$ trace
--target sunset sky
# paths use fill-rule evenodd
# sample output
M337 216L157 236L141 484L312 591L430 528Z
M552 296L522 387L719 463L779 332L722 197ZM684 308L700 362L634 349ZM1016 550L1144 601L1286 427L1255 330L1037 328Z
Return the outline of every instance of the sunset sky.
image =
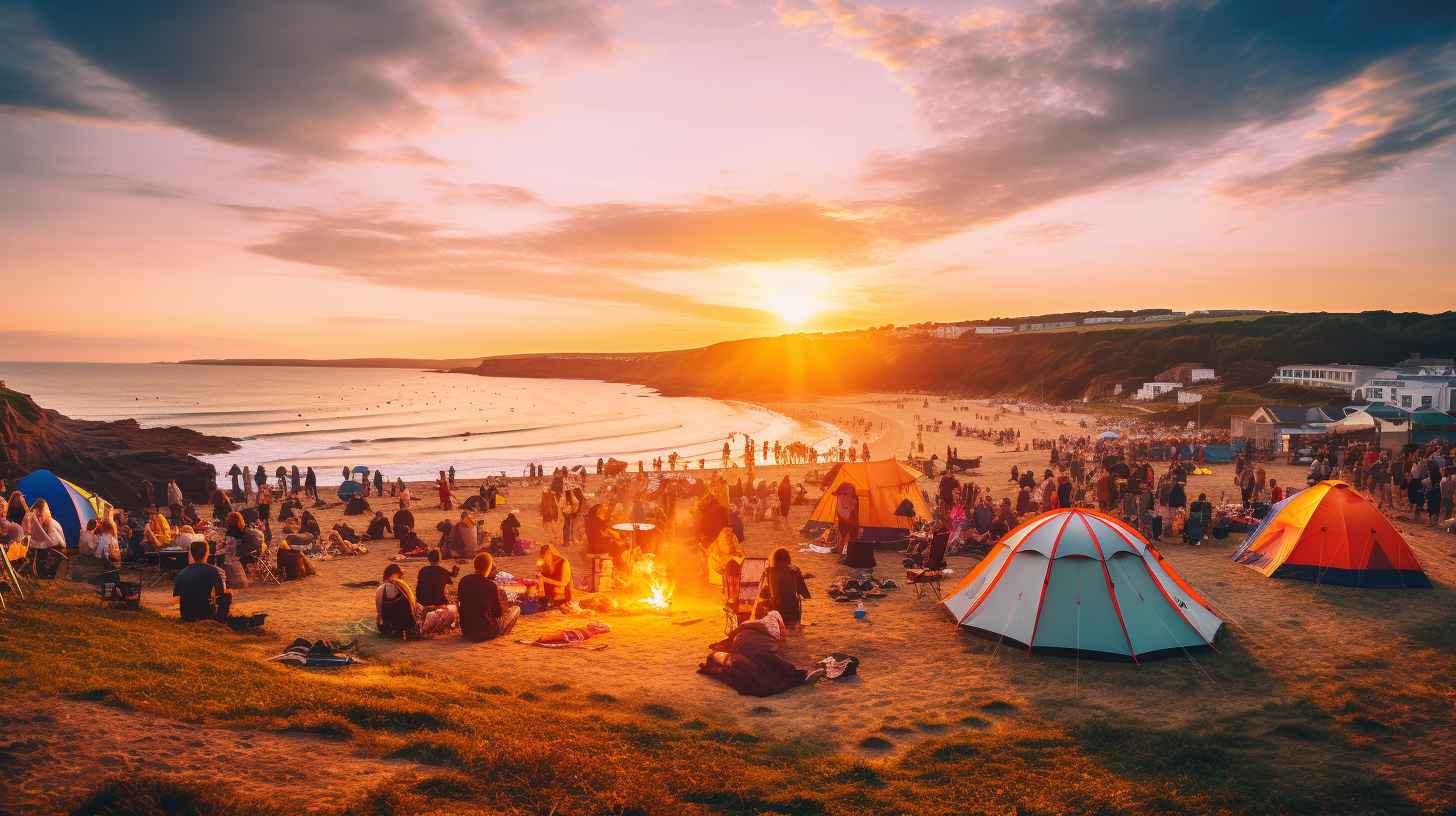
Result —
M567 0L226 0L118 3L0 0L0 273L8 304L0 341L2 359L149 360L207 356L468 356L543 351L648 350L789 332L1108 307L1451 310L1456 296L1456 3L1379 1L975 2L854 3L849 0L696 0L596 3Z

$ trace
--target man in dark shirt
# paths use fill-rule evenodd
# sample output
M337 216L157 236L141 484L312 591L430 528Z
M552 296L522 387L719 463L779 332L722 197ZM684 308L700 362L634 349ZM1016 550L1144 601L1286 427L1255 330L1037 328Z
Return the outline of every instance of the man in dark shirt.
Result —
M427 556L429 563L418 572L416 590L416 601L424 607L448 605L446 587L453 582L453 576L458 573L458 565L453 573L440 565L441 555L439 549L431 549Z
M393 514L392 523L393 533L397 538L402 540L406 530L413 530L415 526L415 520L411 511L404 506L403 499L399 509Z
M220 569L207 563L209 547L206 540L194 540L189 547L189 565L179 572L174 584L174 596L178 598L182 622L190 622L212 619L227 621L232 597L226 586L224 574Z
M459 621L462 637L477 642L488 640L507 634L520 617L520 607L506 604L499 589L492 578L494 571L493 557L487 552L482 551L476 555L473 562L474 573L461 579L458 590Z

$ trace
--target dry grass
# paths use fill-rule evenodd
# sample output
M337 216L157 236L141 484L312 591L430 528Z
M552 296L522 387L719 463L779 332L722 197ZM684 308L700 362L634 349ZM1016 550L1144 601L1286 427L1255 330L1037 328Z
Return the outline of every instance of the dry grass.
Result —
M1359 713L1344 722L1309 704L1288 705L1177 730L1160 730L1098 718L1071 724L1024 716L1009 728L992 723L1017 708L999 697L974 697L955 709L958 719L887 719L884 730L914 729L930 737L894 760L866 761L845 757L823 741L774 739L748 732L679 701L634 702L561 684L527 689L481 684L412 667L377 664L330 673L285 668L246 657L256 638L209 625L183 626L154 614L98 610L78 588L61 585L11 612L0 640L0 679L8 687L124 707L148 714L249 730L304 732L350 743L361 755L409 760L432 769L339 802L333 812L382 814L428 812L681 814L1020 813L1418 813L1422 810L1381 780L1359 770ZM104 781L65 804L78 813L279 813L271 804L230 793L226 781L144 776ZM1392 710L1412 704L1394 690L1371 685L1354 692L1396 723Z

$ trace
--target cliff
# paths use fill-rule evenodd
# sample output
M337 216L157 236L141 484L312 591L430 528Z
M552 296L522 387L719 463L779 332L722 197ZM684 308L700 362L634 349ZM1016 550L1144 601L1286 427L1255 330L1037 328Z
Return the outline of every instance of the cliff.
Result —
M134 419L109 422L76 420L37 405L29 396L0 386L0 476L11 483L35 469L44 468L96 492L120 507L138 508L144 505L140 486L147 481L159 486L174 478L189 498L203 502L214 488L214 468L197 459L193 454L228 452L238 447L230 440L176 427L142 429Z
M1367 312L1356 314L1285 314L1228 322L1192 322L1144 328L987 336L967 335L954 340L871 331L791 335L723 343L696 349L635 354L523 355L486 359L478 366L455 370L489 376L576 378L640 383L667 394L770 399L799 396L901 390L1063 401L1108 396L1113 385L1133 386L1182 361L1198 361L1217 369L1227 388L1245 389L1265 383L1279 364L1337 362L1389 365L1413 352L1447 357L1456 346L1456 311L1439 314Z

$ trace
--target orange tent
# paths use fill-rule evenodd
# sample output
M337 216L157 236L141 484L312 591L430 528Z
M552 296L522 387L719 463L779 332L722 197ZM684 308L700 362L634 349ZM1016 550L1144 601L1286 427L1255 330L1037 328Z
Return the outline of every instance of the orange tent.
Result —
M1383 514L1352 487L1343 481L1326 480L1294 495L1271 508L1268 516L1233 554L1233 559L1270 577L1283 577L1349 586L1377 588L1431 588L1431 583L1404 539Z

